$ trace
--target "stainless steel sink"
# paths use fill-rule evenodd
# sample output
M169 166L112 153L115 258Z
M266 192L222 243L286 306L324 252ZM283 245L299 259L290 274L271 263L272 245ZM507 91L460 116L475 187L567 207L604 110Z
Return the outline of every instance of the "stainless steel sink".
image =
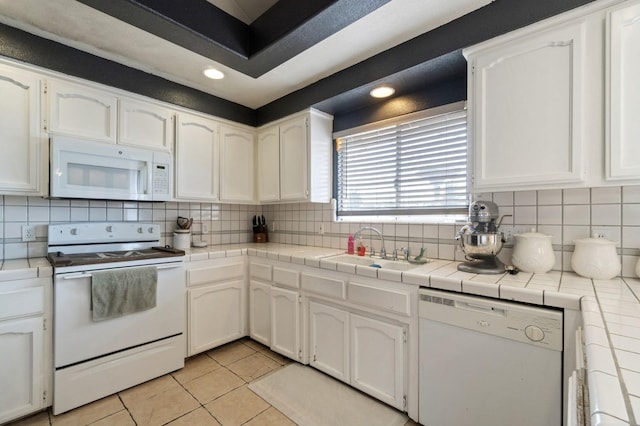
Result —
M399 271L404 271L413 269L420 266L403 261L396 261L388 259L383 259L374 257L343 254L336 255L327 257L326 259L342 263L352 264L366 266L374 268L387 269Z

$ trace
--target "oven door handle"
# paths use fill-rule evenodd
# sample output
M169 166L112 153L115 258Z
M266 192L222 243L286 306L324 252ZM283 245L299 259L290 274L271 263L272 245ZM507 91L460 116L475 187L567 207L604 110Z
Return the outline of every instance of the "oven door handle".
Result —
M184 265L181 263L177 264L175 264L161 265L156 267L157 270L161 270L177 268L178 268Z
M66 275L62 277L64 280L68 280L84 278L91 278L93 274L87 273L83 274L71 275ZM159 270L163 270L177 268L182 266L182 264L168 264L170 265L165 265L157 266L156 269Z
M84 278L91 278L92 276L92 274L78 274L76 275L66 275L62 277L64 280L68 280Z

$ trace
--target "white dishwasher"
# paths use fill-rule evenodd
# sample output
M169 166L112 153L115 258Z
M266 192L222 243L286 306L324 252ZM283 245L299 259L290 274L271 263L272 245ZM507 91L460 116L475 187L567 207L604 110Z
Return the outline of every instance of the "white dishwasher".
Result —
M421 288L419 306L419 422L425 426L510 426L514 425L541 426L562 425L562 373L563 317L562 311L478 297Z

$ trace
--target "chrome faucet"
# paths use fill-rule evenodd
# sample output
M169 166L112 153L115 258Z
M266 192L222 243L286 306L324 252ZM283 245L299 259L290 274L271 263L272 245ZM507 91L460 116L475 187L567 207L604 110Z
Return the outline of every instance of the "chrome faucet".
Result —
M354 235L354 240L358 241L357 240L363 230L369 230L375 233L377 233L380 238L381 242L380 256L382 259L386 259L386 250L384 244L384 239L382 233L377 229L373 227L369 226L364 226L357 230ZM373 256L373 252L374 254L373 248L371 252Z
M400 248L395 248L393 251L393 260L398 260L398 253L401 252L403 256L403 260L406 261L410 260L409 259L409 248L402 247Z

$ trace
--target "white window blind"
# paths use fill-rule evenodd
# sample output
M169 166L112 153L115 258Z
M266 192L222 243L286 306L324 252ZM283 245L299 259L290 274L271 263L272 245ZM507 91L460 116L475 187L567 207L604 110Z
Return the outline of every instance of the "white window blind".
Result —
M467 148L466 111L464 103L456 104L457 110L430 116L428 111L406 117L406 121L380 122L379 128L337 138L337 214L342 216L353 215L396 215L465 213L468 205L467 186Z

